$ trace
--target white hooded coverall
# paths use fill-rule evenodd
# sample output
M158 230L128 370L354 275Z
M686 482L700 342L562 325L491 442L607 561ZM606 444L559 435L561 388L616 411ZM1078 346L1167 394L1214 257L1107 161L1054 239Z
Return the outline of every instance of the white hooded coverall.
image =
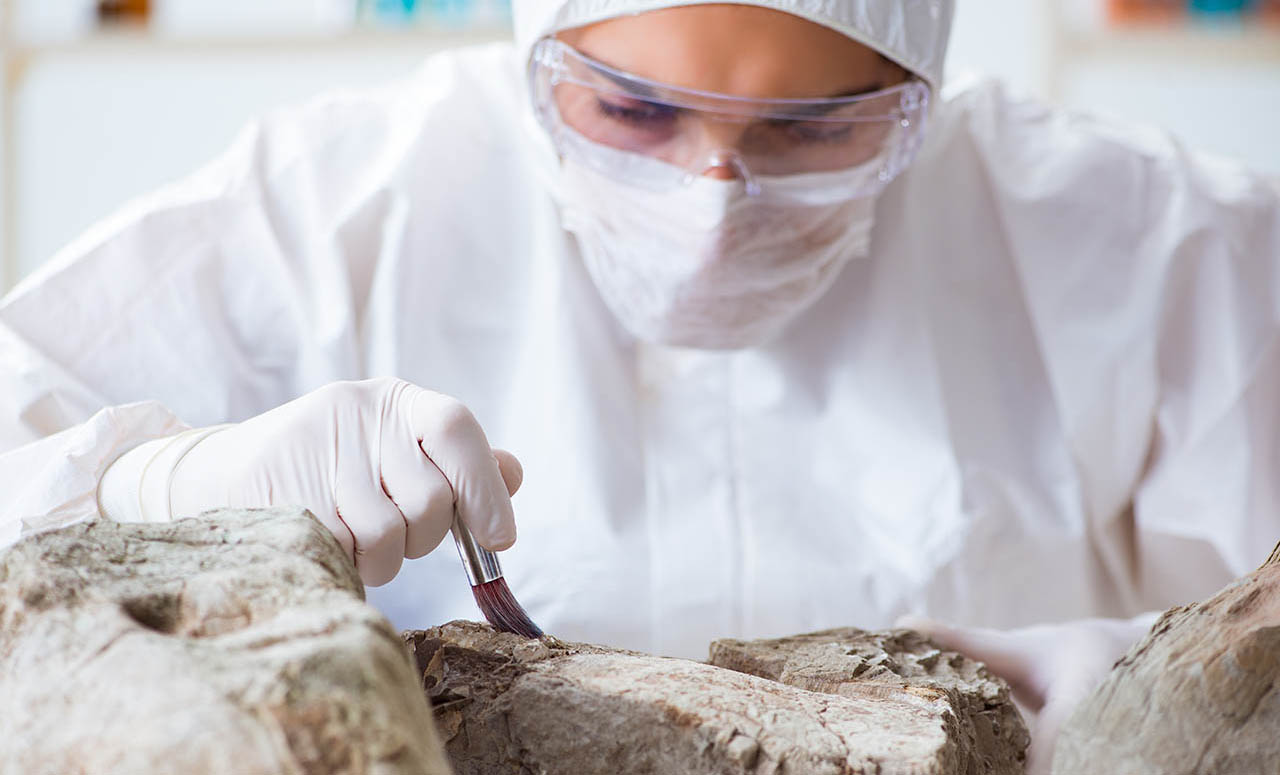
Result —
M849 262L831 289L766 346L727 352L682 350L631 340L602 304L550 194L558 161L530 118L523 67L534 39L559 27L673 4L668 0L517 0L517 42L438 54L407 78L377 90L328 96L253 124L224 156L186 180L130 205L59 254L0 303L0 546L28 533L96 517L95 490L104 468L132 446L188 428L243 420L332 381L392 375L458 398L473 410L493 445L512 450L525 465L525 484L514 500L521 537L502 558L510 586L537 623L558 636L700 658L712 637L780 635L840 625L885 626L906 611L995 628L1089 616L1129 615L1202 597L1261 561L1280 535L1280 198L1277 185L1228 162L1192 155L1165 134L1048 109L982 81L955 83L937 97L924 146L913 166L878 199L870 252ZM950 2L863 0L750 0L824 23L880 50L937 85L951 16ZM478 616L460 562L447 542L370 598L404 628Z

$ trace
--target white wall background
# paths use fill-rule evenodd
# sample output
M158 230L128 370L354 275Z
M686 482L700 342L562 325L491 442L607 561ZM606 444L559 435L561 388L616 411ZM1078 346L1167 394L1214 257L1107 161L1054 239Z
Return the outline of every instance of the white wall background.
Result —
M465 40L500 38L502 32L491 25L459 35L407 31L334 35L352 4L334 0L181 0L186 10L162 15L151 35L86 40L87 0L11 0L15 26L0 52L10 111L0 99L0 148L7 141L12 163L0 203L1 286L7 288L92 223L129 198L185 174L223 149L246 121L273 106L331 88L372 83L404 73L431 50ZM1280 176L1280 30L1246 35L1232 29L1209 33L1108 34L1090 20L1090 0L959 0L948 69L974 68L1002 77L1018 89L1056 102L1165 126L1196 147L1241 158L1257 168ZM218 6L222 23L212 25L212 6Z
M302 99L321 90L380 82L410 69L424 56L425 45L368 46L356 44L278 53L255 46L140 50L135 46L108 46L69 50L37 59L27 70L15 95L13 129L17 142L15 207L17 275L25 274L84 229L126 200L189 172L224 149L246 121L280 103Z
M957 5L947 63L948 73L966 70L973 70L1000 77L1016 89L1043 96L1048 80L1051 14L1048 2L1044 0L956 0Z

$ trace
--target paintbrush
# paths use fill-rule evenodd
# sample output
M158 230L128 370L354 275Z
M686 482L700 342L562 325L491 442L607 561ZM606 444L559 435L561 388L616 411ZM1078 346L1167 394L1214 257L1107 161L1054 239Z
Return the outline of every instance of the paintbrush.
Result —
M452 528L453 537L466 572L477 604L487 621L497 630L517 634L527 638L539 638L543 633L532 621L511 592L505 580L496 554L480 547L465 524L455 512Z

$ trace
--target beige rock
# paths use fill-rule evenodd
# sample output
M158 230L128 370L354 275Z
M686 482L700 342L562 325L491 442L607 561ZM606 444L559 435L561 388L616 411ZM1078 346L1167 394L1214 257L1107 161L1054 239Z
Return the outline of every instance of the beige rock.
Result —
M1023 773L1029 734L1004 682L990 674L983 665L953 652L941 650L913 631L867 632L849 627L784 638L757 641L721 640L712 643L709 663L811 691L857 699L926 698L944 710L939 716L947 734L939 759L947 763L945 771L971 774Z
M658 773L663 775L756 773L917 775L1017 771L983 763L1021 761L1027 736L1015 714L1011 719L1021 734L992 734L986 739L993 747L1008 746L1017 750L966 753L976 742L963 739L955 697L989 697L993 706L1008 700L1004 690L971 663L953 654L929 655L923 642L905 635L880 636L886 646L904 645L919 652L904 660L912 665L934 664L935 676L915 675L891 680L879 673L863 692L848 688L857 681L843 656L830 663L833 681L817 691L703 663L657 657L555 640L528 641L473 623L456 622L426 631L404 634L415 655L444 736L450 759L459 775L535 772L553 774ZM749 652L756 644L722 645L720 655ZM847 644L858 639L850 631L842 631L825 642ZM940 688L966 681L968 676L976 679L971 689ZM821 633L804 642L806 647L824 643ZM824 664L813 651L810 666ZM871 648L874 641L863 639L859 647ZM993 712L993 718L1006 719L1006 712Z
M1279 546L1261 569L1229 586L1208 601L1166 611L1143 641L1122 658L1097 690L1079 706L1062 729L1055 750L1054 775L1105 773L1112 775L1170 775L1210 773L1220 775L1280 773L1280 550Z
M27 538L0 557L0 772L28 775L163 773L248 775L274 773L448 773L430 715L401 641L385 619L362 601L363 591L355 571L330 533L303 510L274 509L257 511L226 511L163 525L88 524Z

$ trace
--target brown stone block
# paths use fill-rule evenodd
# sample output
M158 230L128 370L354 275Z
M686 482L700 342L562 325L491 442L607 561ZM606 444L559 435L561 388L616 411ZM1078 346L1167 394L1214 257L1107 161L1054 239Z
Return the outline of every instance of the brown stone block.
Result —
M939 648L913 631L867 632L849 627L784 638L752 641L718 640L711 645L710 664L759 676L810 691L857 699L922 698L933 703L945 730L945 742L937 758L946 764L938 772L961 772L970 775L1023 772L1030 735L1010 697L1006 683L989 673L983 664Z
M916 775L1020 772L1027 734L1003 687L976 664L905 633L870 635L846 629L794 639L798 647L776 659L737 658L775 648L781 641L750 643L720 641L712 653L740 670L544 638L530 641L466 621L406 634L437 716L451 761L459 775L651 773L669 775L758 773ZM874 664L861 671L850 662L849 648L862 649L880 666L900 663L913 666L892 680ZM1008 727L980 738L972 707ZM784 665L776 676L759 677L762 662ZM806 666L797 670L785 669L788 653ZM813 679L805 687L787 683L803 674ZM900 653L881 651L881 646L905 648ZM819 655L823 650L840 652L828 658Z
M388 622L362 600L362 585L335 539L308 513L294 508L228 512L166 524L128 525L100 522L30 537L0 556L0 773L104 775L156 774L249 775L294 773L447 774L430 716L401 641Z
M1079 706L1062 729L1054 754L1054 775L1113 773L1117 775L1171 775L1209 773L1220 775L1280 773L1280 550L1278 546L1264 566L1202 602L1167 611L1144 639L1122 658L1097 690Z

